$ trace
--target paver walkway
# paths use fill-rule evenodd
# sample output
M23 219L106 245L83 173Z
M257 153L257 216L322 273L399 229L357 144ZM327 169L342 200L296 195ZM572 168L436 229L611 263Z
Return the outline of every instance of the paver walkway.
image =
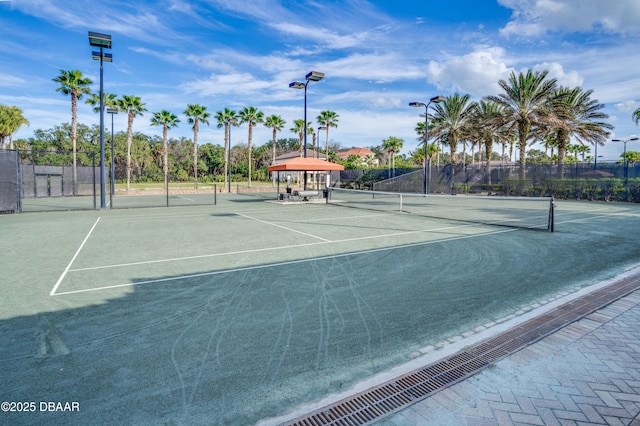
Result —
M379 424L390 426L421 425L589 425L598 424L621 425L640 425L640 291L636 291L504 359L474 376L439 392L386 419L381 420Z

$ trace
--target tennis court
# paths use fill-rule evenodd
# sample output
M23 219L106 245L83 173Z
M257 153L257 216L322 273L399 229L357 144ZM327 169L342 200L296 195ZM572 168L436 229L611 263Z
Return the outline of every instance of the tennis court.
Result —
M555 202L555 232L474 222L469 218L429 218L414 214L346 207L346 203L275 203L256 196L218 194L216 205L170 208L36 213L0 216L0 241L3 296L0 300L0 332L4 343L0 348L0 400L78 402L80 409L74 412L0 412L1 423L21 424L46 423L87 424L98 418L110 423L231 424L279 423L284 416L406 363L444 351L452 342L502 323L573 292L614 277L639 263L640 205L573 202ZM490 206L503 223L520 213Z

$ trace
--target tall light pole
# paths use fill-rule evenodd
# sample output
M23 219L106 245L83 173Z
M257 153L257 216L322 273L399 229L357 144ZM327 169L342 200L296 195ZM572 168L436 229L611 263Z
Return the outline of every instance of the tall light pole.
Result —
M425 107L425 122L424 141L425 157L423 163L423 170L424 174L423 183L423 190L425 195L429 193L428 188L429 181L428 176L430 172L430 160L428 156L428 109L431 103L435 102L436 103L444 102L447 99L443 96L439 95L430 99L428 103L416 102L410 102L408 106L415 107Z
M115 186L114 182L115 176L114 171L115 173L114 162L114 115L118 113L118 109L114 108L107 108L106 110L108 114L111 114L111 151L110 184L110 206L113 207L113 195L115 191Z
M289 86L290 88L299 89L304 89L304 134L303 155L305 159L307 156L307 87L310 81L321 81L324 77L324 73L314 71L310 71L305 77L306 82L304 83L295 81L290 83ZM307 188L307 171L304 171L304 184L303 189L306 190Z
M239 121L235 118L230 118L232 119L228 119L228 128L229 136L228 134L229 143L228 156L227 161L228 165L227 169L228 177L228 192L231 193L231 129L232 125L236 125Z
M92 59L100 61L100 139L100 167L101 209L106 209L105 183L104 144L104 113L103 70L103 62L112 62L112 54L103 52L103 48L112 49L112 44L111 35L104 34L93 32L88 32L88 35L90 46L99 47L100 51L98 52L92 51Z
M625 201L627 201L628 197L628 173L627 168L626 147L626 143L630 141L636 141L640 139L637 137L633 137L625 140L617 139L612 139L612 142L621 142L624 144L623 155L623 173L625 184Z

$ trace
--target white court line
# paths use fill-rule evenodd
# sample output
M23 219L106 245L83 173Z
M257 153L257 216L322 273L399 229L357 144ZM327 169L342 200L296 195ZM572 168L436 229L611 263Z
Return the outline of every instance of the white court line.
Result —
M591 216L584 218L574 219L559 221L555 221L555 224L558 224L571 223L589 221L594 219L601 218L609 218L613 216L625 215L629 214L626 212L624 213L617 213L602 215L595 216Z
M71 266L77 257L90 236L97 225L101 218L99 216L98 218L85 238L78 249L75 254L54 286L50 293L50 297L56 295L56 291L60 285L66 275L70 269Z
M178 198L180 198L184 199L188 201L195 202L195 201L196 200L192 199L182 196L178 196Z
M263 220L251 217L240 213L236 213L237 215L269 225L273 226L293 232L297 233L314 238L318 239L325 242L330 242L332 241L321 237L320 237L307 233L290 228L270 222Z
M228 256L278 250L282 250L319 245L323 245L329 243L340 243L379 238L393 237L398 236L426 232L433 232L477 226L476 224L461 225L436 228L406 231L330 241L322 239L322 242L317 242L284 246L211 254L174 258L109 265L85 268L70 269L72 261L52 292L54 293L62 279L67 272L74 272L133 266L158 263L198 259L212 257ZM515 231L519 229L509 229L498 231L468 236L453 237L448 239L440 239L432 241L412 244L408 246L413 246L473 237ZM79 290L74 292L83 292L156 282L193 277L191 276L184 276L182 277L136 283L129 283L91 289ZM597 218L604 218L619 215L628 214L628 212L622 212L561 221L556 221L557 224L586 221ZM579 213L573 212L556 212L556 217ZM216 274L244 270L249 268L226 271L220 271L206 274ZM267 223L274 226L278 225L236 213L241 216ZM580 213L587 213L598 212L606 209L595 209ZM407 246L397 246L388 248L377 249L374 251L382 250L406 247ZM75 293L73 292L64 292L55 294L58 295ZM366 217L370 215L355 216L358 217ZM366 253L371 251L362 251L361 253ZM289 230L289 228L283 227L282 228ZM198 216L201 214L197 214L193 216ZM375 214L371 216L379 216ZM277 264L272 266L281 265Z
M372 239L402 236L426 232L439 232L477 226L476 224L470 224L466 225L457 225L438 228L434 228L396 232L391 233L328 241L315 242L282 246L246 250L190 256L135 262L89 267L84 268L70 269L69 272L77 272L135 266L190 260L227 256L233 256L246 254L290 249L321 245L330 243L334 244ZM488 234L479 234L483 236ZM439 241L447 241L445 240L436 240Z
M326 244L328 242L314 242L312 243L298 244L294 245L273 247L238 251L191 256L144 261L118 264L107 265L74 269L72 269L68 272L76 272L124 267L144 265L157 263L161 263L208 258L224 256L238 255L261 252L294 248L298 248L322 244Z
M355 252L324 256L310 259L305 259L289 261L266 265L251 266L226 270L209 272L143 281L132 283L115 284L113 285L65 292L55 293L56 296L90 292L126 287L131 287L146 284L165 282L209 276L238 272L269 268L304 263L355 256L366 254L393 250L420 246L465 239L497 234L517 231L517 229L508 229L485 233L453 237L446 239L415 243L398 246L373 249Z
M165 219L179 218L198 217L202 216L203 217L212 216L211 211L206 213L180 214L181 213L175 214L176 213L168 214L150 215L146 216L142 215L133 215L129 214L120 216L112 216L108 218L109 222L118 221L128 221L141 220L148 221L151 219ZM205 205L206 206L193 206L196 207L209 207ZM166 207L157 207L159 208L166 209ZM124 212L124 208L123 210L119 210L120 212Z
M317 218L301 220L282 220L279 222L294 223L308 223L328 221L335 222L335 221L344 220L380 217L387 216L391 216L393 213L378 213L374 214L351 216L341 216L329 217ZM275 221L280 221L276 219Z

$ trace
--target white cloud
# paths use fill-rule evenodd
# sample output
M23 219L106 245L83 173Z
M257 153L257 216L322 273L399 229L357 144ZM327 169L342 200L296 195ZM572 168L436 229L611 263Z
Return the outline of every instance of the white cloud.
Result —
M507 36L538 36L550 32L588 32L594 30L601 30L608 33L638 33L640 29L637 24L640 20L640 2L635 0L593 1L577 0L497 0L500 4L513 10L512 20L501 30L501 34Z
M410 64L407 59L402 56L395 53L386 53L384 54L354 54L324 63L323 66L332 76L343 78L350 78L367 81L385 82L394 81L416 79L425 75L416 65Z
M335 32L324 29L319 29L314 31L310 31L308 26L284 22L284 23L275 22L270 25L275 29L287 35L297 37L303 39L309 39L326 46L330 46L330 48L341 49L357 46L361 44L369 38L366 32L353 34L341 35Z
M533 71L541 71L545 70L549 71L548 77L557 79L559 84L562 86L573 88L574 87L582 86L584 80L579 73L575 71L565 72L562 65L556 62L552 63L544 62L533 67Z
M27 86L27 81L21 78L8 74L0 72L0 87L12 88L15 87L23 87Z
M259 55L228 49L216 49L204 55L195 55L191 54L181 58L192 62L202 68L213 71L217 71L227 73L233 73L237 69L244 69L248 67L253 69L258 70L262 73L277 73L298 72L303 64L300 60L288 58L284 53L277 52L267 55Z
M91 27L96 31L108 29L110 34L125 34L130 37L149 42L155 42L160 36L164 41L171 40L184 41L183 37L167 26L153 9L145 10L139 6L136 13L128 13L119 8L110 8L110 4L102 4L98 2L92 2L89 7L85 1L77 0L68 0L59 6L48 0L31 0L16 2L17 8L24 12L64 28L86 28L87 22L91 22Z
M629 113L629 117L636 109L640 108L640 101L630 100L629 101L621 102L614 105L616 110L620 112L627 113Z
M259 91L272 87L272 83L255 79L250 73L235 73L233 74L211 74L208 79L197 80L185 83L181 86L186 93L197 93L202 96L216 95L233 93L234 94L254 95Z
M498 80L507 78L512 69L507 66L504 49L497 47L481 48L466 55L450 57L445 61L431 61L427 68L428 80L441 90L460 91L479 97L499 92Z
M370 98L368 103L371 107L380 109L389 108L399 108L402 104L402 99L395 97L391 97L375 96Z

